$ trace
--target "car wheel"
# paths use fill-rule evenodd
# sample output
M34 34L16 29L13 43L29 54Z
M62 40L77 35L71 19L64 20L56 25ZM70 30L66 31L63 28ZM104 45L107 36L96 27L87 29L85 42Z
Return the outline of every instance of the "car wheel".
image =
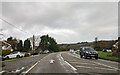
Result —
M17 55L16 58L20 58L20 55Z
M87 57L88 56L84 55L84 58L87 59Z
M95 59L98 59L98 56L96 56Z
M8 60L9 58L7 55L6 59Z
M81 56L80 54L81 58L83 58L82 54Z
M89 58L92 59L92 57Z

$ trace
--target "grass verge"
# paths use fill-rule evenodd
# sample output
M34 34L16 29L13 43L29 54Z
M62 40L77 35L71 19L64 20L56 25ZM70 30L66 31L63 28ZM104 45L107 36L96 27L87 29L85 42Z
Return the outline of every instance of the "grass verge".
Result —
M27 57L23 57L21 58L16 58L7 60L1 61L0 62L9 62L19 60L26 58Z
M116 62L120 61L120 58L118 57L113 57L112 54L114 52L107 52L97 51L98 53L98 57L102 59L103 59L114 61L118 61Z
M102 59L113 61L119 62L120 60L120 58L118 57L113 57L112 54L114 52L108 52L96 51L98 52L98 56L101 60ZM76 54L80 54L80 52L76 52Z

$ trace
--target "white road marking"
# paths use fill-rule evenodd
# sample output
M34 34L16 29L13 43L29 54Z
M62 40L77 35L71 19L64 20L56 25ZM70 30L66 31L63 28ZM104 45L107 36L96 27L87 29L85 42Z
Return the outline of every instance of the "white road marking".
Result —
M118 64L118 62L109 61L107 60L99 59L99 61L102 61L112 63Z
M23 73L26 74L27 73L32 69L39 63L37 62L25 72Z
M89 65L95 65L97 64L86 63L74 62L69 62L72 63L78 64Z
M51 59L50 62L52 64L53 64L55 60Z
M103 64L101 64L101 63L88 60L85 60L91 62L92 62L96 64L105 66L106 67L111 68L116 70L120 70L120 69L119 69L115 67L110 66ZM70 55L74 57L78 58L77 56L67 53ZM80 60L84 60L86 59L82 59ZM80 59L81 58L79 58L79 59Z
M102 65L106 67L111 68L118 70L120 70L120 69L113 67L103 64L96 62L92 61L90 61L99 65Z
M31 67L26 71L21 73L24 75L25 75L31 70L42 60L48 56L48 55L42 58L42 59L37 62ZM50 54L49 53L49 55L50 55Z
M78 67L83 68L91 68L100 69L107 70L111 70L118 71L114 69L103 68L97 67L93 67L81 66L77 65L79 66L75 66L77 67L80 68Z
M66 61L65 61L73 70L78 70L70 64Z

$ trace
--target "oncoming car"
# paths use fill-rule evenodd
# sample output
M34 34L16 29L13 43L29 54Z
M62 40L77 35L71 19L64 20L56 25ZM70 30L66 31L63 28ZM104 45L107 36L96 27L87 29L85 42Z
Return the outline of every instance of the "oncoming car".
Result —
M74 53L74 49L70 49L69 51L70 53Z
M96 52L93 48L89 47L84 47L80 48L80 55L82 59L84 56L85 59L89 57L90 58L95 57L93 58L98 59L98 55L97 50Z

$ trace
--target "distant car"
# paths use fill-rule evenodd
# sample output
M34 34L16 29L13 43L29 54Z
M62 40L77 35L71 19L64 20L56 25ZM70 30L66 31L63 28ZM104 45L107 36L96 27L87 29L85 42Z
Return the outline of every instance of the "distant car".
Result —
M102 52L112 52L112 50L103 49Z
M78 52L80 52L80 50L75 50Z
M43 53L45 54L49 53L49 50L44 50Z
M23 53L19 52L20 51L16 51L11 53L10 54L5 56L4 58L7 59L16 58L20 58L24 56Z
M35 55L40 54L40 51L36 51L38 50L34 51L33 51L31 55Z
M81 58L85 57L83 58L91 57L89 58L95 57L93 58L98 59L98 55L97 50L96 52L93 48L89 47L84 47L80 48L80 54Z
M70 49L69 51L70 53L74 53L74 49Z

